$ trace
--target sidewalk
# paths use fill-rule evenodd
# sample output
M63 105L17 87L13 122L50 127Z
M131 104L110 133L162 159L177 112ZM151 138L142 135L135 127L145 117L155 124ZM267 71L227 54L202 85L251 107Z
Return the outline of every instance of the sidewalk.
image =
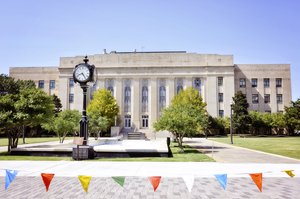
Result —
M246 149L216 142L202 138L194 138L190 139L185 139L185 143L195 147L202 151L216 160L218 162L108 162L86 161L0 161L0 198L13 198L17 199L26 198L68 198L72 199L81 198L126 198L130 199L145 198L167 198L178 199L182 198L229 199L249 198L268 199L295 199L299 198L300 192L300 161L294 159ZM11 184L7 190L4 190L5 178L5 169L18 170L19 172L16 178ZM263 192L260 192L250 177L249 173L262 173L263 177ZM92 176L88 193L84 192L77 177L79 175L87 175ZM48 192L46 192L41 177L41 173L54 173L55 176L52 181ZM162 176L161 182L155 193L148 179L149 176ZM214 176L217 174L228 174L227 188L224 190ZM124 187L120 187L117 183L112 180L111 176L126 176ZM293 179L283 172L283 170L295 170L292 172L296 175ZM194 183L190 193L187 187L188 183Z
M300 163L300 160L274 154L267 153L259 151L244 148L233 145L225 144L221 143L211 140L203 138L184 138L184 143L196 148L200 151L209 156L218 162L229 163Z
M254 163L250 164L242 163L223 163L209 162L205 163L193 162L110 162L67 161L0 161L0 198L73 198L148 198L205 198L209 199L214 198L218 199L221 198L229 199L236 198L285 198L296 199L300 193L299 187L300 181L300 164L268 164ZM5 172L3 169L10 169L19 171L18 175L6 191L4 190ZM260 192L249 176L250 173L259 173L263 172L263 192ZM90 175L92 178L89 188L87 195L83 190L77 177L79 175ZM40 174L43 173L55 173L49 192L46 192ZM148 179L149 176L161 176L162 180L158 188L155 193ZM224 190L214 176L216 174L228 174L227 188ZM112 176L126 176L124 187L121 187L111 179ZM291 178L281 170L293 170L296 177ZM193 184L191 192L188 191L187 186L184 179Z

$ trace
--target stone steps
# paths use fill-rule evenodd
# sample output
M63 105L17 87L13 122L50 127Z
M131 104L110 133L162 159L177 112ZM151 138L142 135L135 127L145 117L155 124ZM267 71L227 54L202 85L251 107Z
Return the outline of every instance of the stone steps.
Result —
M145 135L143 133L139 132L132 132L128 133L128 140L144 140L145 139Z

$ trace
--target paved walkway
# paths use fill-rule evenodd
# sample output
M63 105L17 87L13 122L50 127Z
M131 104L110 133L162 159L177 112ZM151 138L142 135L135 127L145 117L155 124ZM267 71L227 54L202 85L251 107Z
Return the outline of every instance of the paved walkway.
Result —
M186 198L203 198L208 199L215 198L234 199L232 198L285 199L294 199L299 198L300 192L300 167L299 160L273 155L215 142L200 138L194 138L192 139L185 139L186 143L195 147L202 151L216 160L217 162L134 162L105 162L83 161L0 161L0 198L13 198L17 199L28 198L127 198ZM19 170L19 172L16 178L9 187L8 190L4 190L5 178L5 169ZM47 173L54 173L55 175L50 187L49 192L46 192L40 175L42 172ZM263 192L260 192L249 176L250 173L263 173ZM88 194L84 192L77 177L79 175L90 175L92 178L90 185ZM214 176L216 174L228 174L227 189L224 191ZM148 179L147 176L162 176L161 183L155 193ZM125 184L122 188L112 180L111 176L126 176ZM291 178L282 170L294 170L295 177ZM190 193L184 179L189 182L194 179L193 186Z
M231 163L300 163L300 160L295 159L283 156L272 154L254 150L238 147L234 145L225 144L221 143L211 140L203 138L185 138L184 141L187 144L196 148L200 151L211 157L218 162Z

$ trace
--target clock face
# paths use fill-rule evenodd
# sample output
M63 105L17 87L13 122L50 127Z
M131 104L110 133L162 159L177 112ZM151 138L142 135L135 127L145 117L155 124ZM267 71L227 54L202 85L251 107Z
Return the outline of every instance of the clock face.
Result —
M80 82L83 82L87 81L90 77L90 71L88 67L84 65L79 65L75 70L75 71L74 75L76 79Z

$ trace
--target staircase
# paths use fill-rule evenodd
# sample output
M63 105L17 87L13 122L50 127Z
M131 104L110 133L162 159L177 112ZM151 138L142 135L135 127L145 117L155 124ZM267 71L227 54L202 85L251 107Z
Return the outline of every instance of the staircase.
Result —
M128 133L128 140L144 140L145 138L145 137L144 133L138 132L132 132Z

